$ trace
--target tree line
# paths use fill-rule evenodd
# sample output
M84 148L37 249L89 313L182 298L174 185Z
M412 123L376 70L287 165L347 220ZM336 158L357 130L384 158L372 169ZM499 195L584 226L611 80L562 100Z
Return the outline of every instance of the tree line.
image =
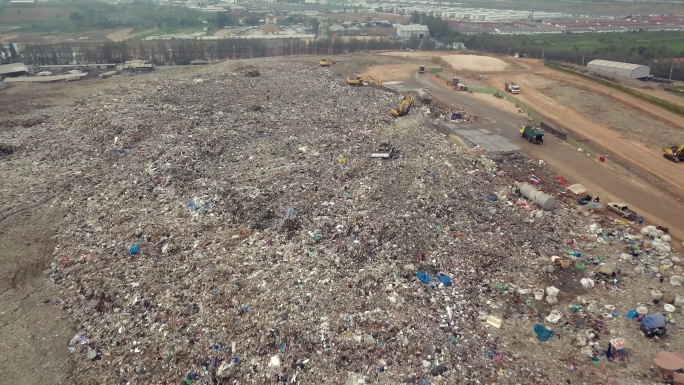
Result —
M565 44L563 49L550 49L544 44L535 44L532 37L507 36L484 33L469 37L466 41L467 48L487 52L505 54L522 53L527 57L543 59L580 65L585 65L590 61L597 59L646 65L651 68L651 74L659 78L669 78L671 71L673 80L684 80L684 64L673 60L681 54L662 46L631 46L612 44L609 41L590 52L579 50L575 44ZM642 32L646 34L653 34L656 32ZM624 38L624 33L619 35Z
M283 38L284 39L230 39L208 40L185 40L181 39L146 41L132 41L97 43L32 44L24 46L21 53L23 59L27 64L38 65L57 65L99 63L119 63L131 60L146 60L158 65L171 64L181 65L188 64L193 60L221 61L274 56L303 55L332 55L375 50L417 49L421 44L420 40L414 39L404 42L386 39L359 40L354 38L346 39L332 38L309 41ZM427 45L423 41L423 49Z
M401 41L386 39L360 40L353 38L348 39L332 38L309 41L298 39L264 39L174 40L134 41L95 43L35 44L22 47L21 59L29 64L44 65L61 65L79 63L118 63L135 59L147 60L158 65L171 64L183 65L198 59L211 61L232 60L261 57L314 54L319 55L331 55L374 50L385 50L412 49L435 50L436 41L430 39ZM669 78L672 71L672 80L684 80L684 64L671 61L677 55L663 47L625 47L617 49L610 45L589 53L570 48L561 50L547 50L543 45L526 43L527 40L516 37L486 34L480 34L466 38L468 48L480 51L504 54L523 53L525 56L581 65L595 59L600 59L648 65L651 69L651 74L660 78Z

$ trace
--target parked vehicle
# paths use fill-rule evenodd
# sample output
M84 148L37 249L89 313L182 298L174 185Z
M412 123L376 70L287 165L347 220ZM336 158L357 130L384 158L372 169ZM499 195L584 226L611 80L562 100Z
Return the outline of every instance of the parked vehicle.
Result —
M637 217L637 213L630 209L629 210L628 206L624 203L609 202L607 206L608 210L615 212L624 218L630 219L631 220L635 220Z

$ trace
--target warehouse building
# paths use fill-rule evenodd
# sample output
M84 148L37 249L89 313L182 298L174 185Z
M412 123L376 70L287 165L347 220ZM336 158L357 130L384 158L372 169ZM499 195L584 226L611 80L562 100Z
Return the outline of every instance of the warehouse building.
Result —
M429 30L427 26L418 24L412 24L408 25L399 25L397 28L397 36L404 39L408 39L412 37L417 37L421 39L425 37L429 36Z
M629 77L635 79L646 79L650 77L650 67L642 65L627 63L617 62L602 60L593 60L588 63L587 67L594 70L599 70L603 72L611 73L626 77Z

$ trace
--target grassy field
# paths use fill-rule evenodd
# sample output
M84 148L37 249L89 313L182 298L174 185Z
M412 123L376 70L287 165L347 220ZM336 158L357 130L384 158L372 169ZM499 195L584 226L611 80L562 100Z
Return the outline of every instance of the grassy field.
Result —
M136 4L115 5L98 2L70 1L72 2L54 2L47 6L41 3L33 4L5 4L0 7L0 25L20 27L21 33L42 32L74 32L101 29L124 28L133 28L137 31L145 31L154 28L180 28L201 26L204 20L210 17L200 12L183 7L168 7L149 4Z
M550 52L571 50L589 54L598 53L605 50L625 49L630 50L637 50L642 47L650 51L662 47L684 57L684 31L665 31L663 32L636 32L589 34L560 34L516 36L516 40L519 40L521 45L532 46L545 49Z
M42 22L57 19L61 19L68 20L71 13L80 11L79 7L70 6L56 7L52 6L46 7L29 7L23 6L21 7L6 7L0 14L0 22L4 25L14 25L28 23Z

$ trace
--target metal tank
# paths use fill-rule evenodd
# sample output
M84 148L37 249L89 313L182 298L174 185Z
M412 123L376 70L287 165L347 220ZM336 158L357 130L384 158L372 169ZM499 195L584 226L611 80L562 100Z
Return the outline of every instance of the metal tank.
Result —
M533 202L537 205L544 210L553 210L556 205L556 199L548 194L545 193L535 188L532 184L526 183L521 184L517 183L516 184L520 191L521 195Z

